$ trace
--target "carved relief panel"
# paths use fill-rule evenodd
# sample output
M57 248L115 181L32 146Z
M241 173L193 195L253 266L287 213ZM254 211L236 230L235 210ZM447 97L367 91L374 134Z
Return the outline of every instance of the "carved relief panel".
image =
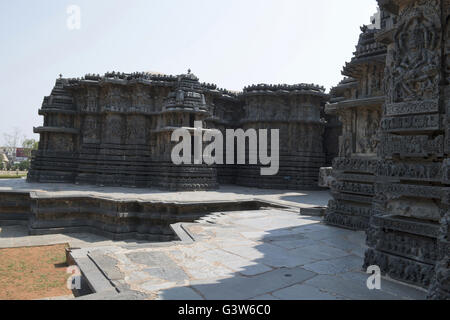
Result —
M106 126L104 132L104 137L102 140L108 143L120 144L121 142L122 135L123 129L123 121L121 116L119 115L114 115L110 114L106 116Z
M447 85L449 85L450 81L450 19L449 12L447 12L446 15L446 29L444 39L445 37L445 48L446 62L445 71L446 75Z
M433 113L439 111L439 90L441 59L441 37L440 2L436 0L430 1L418 1L413 5L403 10L400 15L397 29L394 36L394 46L388 54L387 66L386 115L389 116L413 113Z
M444 104L446 115L446 134L445 149L445 153L450 154L450 84L450 25L450 1L447 0L447 6L446 4L447 11L444 16L446 17L446 28L444 37L445 41L445 73L446 81L443 94L445 99Z
M353 154L354 150L354 110L348 109L339 113L339 119L342 124L342 134L339 138L339 157L349 157Z
M381 116L380 111L371 109L358 109L357 112L357 116L356 123L357 121L356 140L357 138L356 147L356 153L365 154L371 154L375 155L377 150L378 142L379 144L378 129L379 125Z
M88 143L99 143L99 127L100 127L96 116L88 116L84 119L82 132L83 134L83 142Z
M110 107L114 107L118 108L121 107L122 93L120 87L114 86L110 86L108 91L107 94L107 102Z
M140 85L136 85L133 89L131 97L132 101L132 105L133 107L142 108L149 111L153 111L154 107L153 104L153 100L148 90L145 86Z
M146 142L146 128L145 123L146 125L145 117L141 116L129 116L127 120L127 131L126 135L128 144L145 144Z
M95 112L98 110L98 88L88 87L87 92L86 105L85 103L84 110L82 111Z
M53 133L49 135L48 150L56 152L73 152L74 147L73 142L72 136L71 135L63 134L59 134Z

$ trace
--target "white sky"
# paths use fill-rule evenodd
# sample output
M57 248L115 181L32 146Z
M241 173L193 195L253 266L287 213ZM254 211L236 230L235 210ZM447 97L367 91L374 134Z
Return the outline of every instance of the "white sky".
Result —
M31 127L42 125L42 118L37 114L44 96L49 94L58 75L62 73L64 77L80 77L88 73L154 71L170 74L184 73L189 68L204 82L216 83L220 87L232 90L241 90L244 86L259 83L314 83L322 85L328 89L339 82L342 77L340 73L345 62L350 60L357 44L361 25L370 23L370 16L376 12L376 0L150 0L70 0L42 0L38 1L20 0L1 0L0 5L0 146L3 142L3 134L11 131L17 126L24 135L37 139L39 135L33 135ZM66 23L68 16L66 10L69 5L78 5L81 10L81 30L69 30Z

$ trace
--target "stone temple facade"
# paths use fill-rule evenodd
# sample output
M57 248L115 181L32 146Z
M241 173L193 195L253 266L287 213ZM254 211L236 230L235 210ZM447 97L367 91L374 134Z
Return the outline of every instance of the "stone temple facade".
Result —
M378 21L374 21L373 25L363 27L353 60L346 64L342 73L347 77L330 92L331 98L325 109L328 114L337 115L342 124L342 134L339 139L339 157L334 158L333 167L333 174L335 179L332 185L333 200L329 204L325 219L330 224L357 230L365 230L368 226L372 210L371 206L374 193L374 169L378 159L379 127L384 96L383 82L386 54L386 45L376 42L375 35L380 31L377 27Z
M450 124L449 120L450 106L449 74L450 34L449 24L450 0L387 1L379 0L380 6L389 16L376 38L388 46L385 74L385 101L380 126L379 162L375 166L375 195L372 205L373 212L367 232L369 249L366 253L365 266L378 265L383 272L394 278L429 288L430 298L450 298L450 237L449 184Z
M344 67L343 74L347 76L331 93L330 103L326 106L326 112L338 115L343 125L343 132L339 141L339 156L333 163L333 199L329 205L325 220L329 224L347 228L366 230L368 249L365 256L364 268L379 266L383 274L398 280L421 286L429 290L429 299L450 299L450 245L449 184L450 124L449 120L450 100L449 80L450 32L449 26L450 0L378 0L381 9L379 23L363 29L354 59Z
M323 141L325 130L325 122L321 117L321 108L327 98L322 87L301 84L292 86L282 85L277 86L259 85L246 87L242 95L244 102L244 116L240 121L240 127L246 130L251 128L258 129L279 129L280 151L279 149L280 163L279 173L274 176L260 176L260 165L239 165L237 168L236 183L243 186L279 189L307 189L318 184L318 169L325 165L326 158Z
M328 98L323 87L307 84L291 85L256 85L245 88L243 92L229 92L210 84L200 83L197 77L190 72L177 76L158 75L146 73L123 74L114 72L103 75L87 75L81 79L58 79L51 95L45 98L39 113L44 116L44 125L34 129L40 136L39 150L34 155L27 181L34 182L58 182L112 186L151 187L174 190L207 190L217 188L219 183L234 183L238 185L288 189L317 189L318 171L332 157L333 150L327 151L323 141L327 123L323 116L323 107ZM171 160L171 152L176 143L171 141L172 132L178 128L190 128L193 136L194 121L202 121L204 129L263 129L280 129L280 170L276 176L260 176L260 165L221 165L213 166L193 164L174 165Z

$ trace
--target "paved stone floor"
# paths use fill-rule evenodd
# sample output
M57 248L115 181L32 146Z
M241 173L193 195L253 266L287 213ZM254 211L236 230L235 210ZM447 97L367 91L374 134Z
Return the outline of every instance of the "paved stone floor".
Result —
M369 290L365 284L369 275L361 271L365 247L365 234L323 225L319 217L300 216L298 209L326 205L330 197L327 191L299 192L269 190L224 186L219 191L201 192L170 192L141 189L114 188L51 184L28 184L23 180L0 181L0 190L28 190L36 192L38 196L47 197L74 195L90 195L107 198L189 202L246 199L260 199L286 205L293 209L272 209L219 213L212 214L194 223L184 223L179 226L189 241L176 241L168 243L151 243L139 241L127 241L115 242L93 234L79 234L28 236L26 226L0 226L0 248L68 243L80 255L84 255L94 262L101 272L118 288L151 299L389 299L425 299L425 291L383 278L381 285L383 290Z
M101 198L123 200L161 201L178 202L221 201L247 200L258 199L274 202L291 207L308 208L318 206L326 206L331 198L329 191L307 191L303 192L280 190L269 190L243 187L232 185L224 185L215 191L177 192L163 191L155 189L124 188L120 187L107 187L66 184L27 183L25 179L0 179L0 191L18 191L33 192L39 197L78 196L93 196Z
M195 241L189 243L177 242L152 246L128 245L86 249L90 257L115 285L142 294L150 299L191 300L204 299L237 300L256 299L320 300L373 299L425 299L425 291L386 279L381 282L382 290L369 290L365 284L369 275L362 271L365 237L364 233L340 229L323 225L319 218L303 217L292 211L268 209L266 210L231 212L214 214L196 223L182 224L183 228Z

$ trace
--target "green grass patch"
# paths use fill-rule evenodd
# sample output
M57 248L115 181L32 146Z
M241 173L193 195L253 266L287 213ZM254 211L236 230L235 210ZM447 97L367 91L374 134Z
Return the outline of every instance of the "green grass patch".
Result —
M22 174L16 175L17 174L12 174L10 175L0 175L0 179L20 179L27 176L26 174Z

